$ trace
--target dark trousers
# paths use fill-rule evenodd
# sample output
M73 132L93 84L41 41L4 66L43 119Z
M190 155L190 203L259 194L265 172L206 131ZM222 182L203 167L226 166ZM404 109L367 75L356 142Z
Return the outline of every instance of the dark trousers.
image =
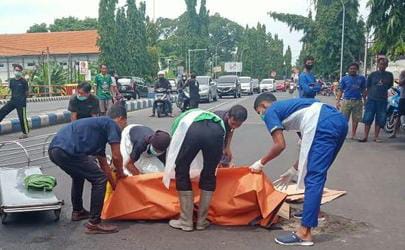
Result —
M224 136L225 133L221 125L210 120L203 120L205 121L194 122L189 128L182 145L176 160L176 167L175 171L176 183L176 187L178 191L188 191L192 190L189 172L190 170L190 165L200 150L202 151L203 157L203 168L201 172L199 185L200 189L207 191L214 191L216 187L216 178L215 174L217 166L221 158L223 152Z
M73 209L73 211L81 211L83 208L83 202L82 198L84 182L85 179L89 181L92 186L90 212L90 222L95 224L101 222L100 218L103 206L107 180L105 173L99 167L93 157L85 156L72 156L68 154L63 150L58 148L49 149L49 156L52 162L58 166L72 178L71 198Z
M199 107L200 98L198 97L194 98L196 97L192 97L189 101L190 105L190 109L194 109Z
M28 122L26 112L26 105L19 105L12 101L8 101L0 110L0 122L11 112L15 109L17 110L18 115L21 129L24 134L28 134L29 130Z

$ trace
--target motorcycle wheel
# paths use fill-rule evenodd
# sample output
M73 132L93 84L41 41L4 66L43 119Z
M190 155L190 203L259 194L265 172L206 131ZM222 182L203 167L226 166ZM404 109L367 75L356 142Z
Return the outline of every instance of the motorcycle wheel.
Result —
M387 119L387 121L384 127L384 130L387 134L392 135L394 132L396 128L397 123L399 120L397 115L393 114L391 114Z
M158 118L162 117L162 109L159 105L156 109L157 115L157 117L160 117Z

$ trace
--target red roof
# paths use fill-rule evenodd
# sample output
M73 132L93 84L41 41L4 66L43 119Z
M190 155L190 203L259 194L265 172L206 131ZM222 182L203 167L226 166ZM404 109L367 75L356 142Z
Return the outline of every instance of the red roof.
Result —
M13 34L4 34L0 35L0 56L8 56L37 55L41 55L44 50L45 53L48 46L51 55L58 54L99 54L99 49L96 44L98 35L96 30L87 30L85 31L52 32L44 33L35 33Z

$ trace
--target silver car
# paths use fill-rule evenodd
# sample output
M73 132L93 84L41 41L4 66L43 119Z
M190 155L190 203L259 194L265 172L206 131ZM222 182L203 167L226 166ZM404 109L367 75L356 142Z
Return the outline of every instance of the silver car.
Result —
M243 94L252 95L253 95L254 91L253 84L251 77L245 76L241 76L243 77L239 77L239 78L241 85L241 91Z
M217 101L218 97L217 91L217 87L215 83L216 82L213 82L210 76L197 76L196 79L197 80L199 84L199 88L200 100L203 101L203 100L208 102Z

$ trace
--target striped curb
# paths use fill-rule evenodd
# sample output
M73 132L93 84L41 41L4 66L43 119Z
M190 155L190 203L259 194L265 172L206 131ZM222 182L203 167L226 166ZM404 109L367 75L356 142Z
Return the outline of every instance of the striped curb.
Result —
M69 100L71 96L57 96L53 97L45 97L29 98L27 99L27 103L40 102L58 101L65 100ZM10 100L6 100L2 99L1 101L0 99L0 104L5 104Z
M40 115L34 115L28 118L29 127L32 129L36 129L51 126L65 123L69 123L71 114L70 111L65 111L53 112ZM126 108L128 112L149 108L153 106L154 99L139 99L141 100L126 101ZM12 120L5 121L0 123L0 135L11 133L20 132L21 130L20 123L18 119L10 119ZM177 96L173 96L172 100L174 103L177 99Z

